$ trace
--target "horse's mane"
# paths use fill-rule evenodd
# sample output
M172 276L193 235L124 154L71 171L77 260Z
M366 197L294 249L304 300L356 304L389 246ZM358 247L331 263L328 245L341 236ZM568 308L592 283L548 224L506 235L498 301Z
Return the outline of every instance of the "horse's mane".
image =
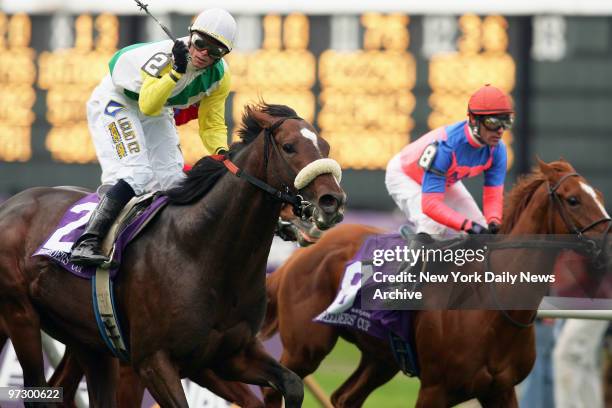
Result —
M509 233L515 225L532 198L536 190L547 180L545 176L536 165L531 172L525 175L519 176L512 190L508 193L505 201L504 216L504 221L500 233ZM548 164L555 170L560 173L573 172L574 170L569 163L562 161L556 161Z
M170 204L179 205L186 205L198 200L207 194L227 170L223 163L208 156L203 156L193 167L188 173L186 178L178 186L163 192L168 196ZM260 134L263 129L255 119L253 113L256 111L262 112L274 117L284 117L297 116L296 112L291 108L287 106L270 104L261 101L254 105L247 105L242 116L242 124L236 133L242 141L231 144L228 154L231 158L244 147L248 145Z

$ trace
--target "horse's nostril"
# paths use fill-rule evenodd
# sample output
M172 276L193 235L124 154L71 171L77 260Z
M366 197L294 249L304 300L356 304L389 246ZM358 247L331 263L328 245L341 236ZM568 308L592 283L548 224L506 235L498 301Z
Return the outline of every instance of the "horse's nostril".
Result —
M319 203L318 201L319 206L324 212L328 213L332 213L337 211L339 206L339 202L337 198L330 194L325 194L319 198Z

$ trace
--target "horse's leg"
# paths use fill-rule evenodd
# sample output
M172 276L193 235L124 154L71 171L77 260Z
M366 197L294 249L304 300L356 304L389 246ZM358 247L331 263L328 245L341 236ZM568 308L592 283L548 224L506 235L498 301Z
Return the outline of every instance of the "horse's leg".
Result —
M263 402L257 398L247 385L239 382L231 381L227 381L220 378L210 369L204 369L197 376L189 378L191 379L201 386L206 388L217 395L228 401L233 403L242 408L263 408L264 406Z
M152 395L157 402L164 408L181 407L188 407L188 403L181 384L181 381L177 367L170 359L164 351L159 350L137 362L136 371L139 375L142 382Z
M331 400L334 407L361 407L369 395L377 388L392 379L399 370L395 364L382 360L378 359L376 355L362 352L361 359L359 365L352 375L332 394Z
M285 407L288 408L300 407L304 396L303 383L300 377L283 366L266 353L260 341L254 338L253 341L242 349L240 353L234 356L227 361L225 366L219 368L219 372L234 380L262 386L271 386L280 391L285 400Z
M76 358L80 366L84 369L88 390L90 406L99 407L116 407L117 403L116 396L119 370L118 369L118 360L106 353L95 351L85 348L71 347Z
M32 305L26 297L18 294L14 298L3 299L4 306L1 316L5 324L4 325L11 340L23 372L24 383L24 387L43 387L47 386L44 374L44 370L39 317Z
M315 372L324 358L330 353L337 341L338 333L334 327L315 323L302 325L295 325L288 329L293 331L283 339L283 350L280 360L281 365L294 372L302 379ZM275 407L281 407L282 401L280 392L276 389L265 387L263 391L266 406ZM282 332L284 327L280 327Z
M75 400L75 396L78 390L79 384L84 374L84 372L70 348L66 348L65 352L49 381L49 385L52 387L59 387L63 388L63 405L66 407L76 407Z
M421 385L416 403L415 408L445 408L449 406L449 399L446 391L444 387L440 385L429 386L425 386Z
M145 388L138 376L130 365L122 364L120 366L120 380L117 393L117 397L118 407L123 408L127 408L138 407L142 405L142 401L144 394Z
M495 395L490 397L482 397L478 399L483 408L518 408L518 403L514 387L502 392L495 393Z

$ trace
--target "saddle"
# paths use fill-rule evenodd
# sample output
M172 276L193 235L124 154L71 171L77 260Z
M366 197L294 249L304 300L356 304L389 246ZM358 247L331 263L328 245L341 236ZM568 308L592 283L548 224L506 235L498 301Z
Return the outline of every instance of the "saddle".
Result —
M42 256L52 259L57 264L72 274L85 279L91 279L95 274L96 268L92 266L83 266L72 264L70 260L70 250L73 244L82 234L88 219L99 201L99 196L95 193L91 193L73 204L66 212L53 232L32 256ZM134 198L126 205L102 242L102 250L113 259L116 265L120 265L123 251L127 244L137 237L143 229L167 203L167 197L158 193L145 195ZM109 270L113 280L120 267L115 267Z
M159 192L154 192L134 197L128 202L120 213L104 238L101 245L102 251L112 260L115 253L117 239L133 221L137 219L155 200L159 196ZM138 228L132 236L136 236L150 221L154 217L148 217Z
M452 250L459 247L463 247L470 243L470 237L462 234L446 239L437 240L427 233L414 233L409 229L404 226L400 228L400 234L411 249L417 249L422 247L425 250ZM428 262L420 257L411 267L410 262L402 262L397 269L397 274L404 273L425 273L428 269ZM419 291L426 284L418 280L417 282L409 284L409 291ZM402 365L400 361L400 366Z
M469 241L469 236L459 235L447 239L439 240L434 239L430 234L422 232L416 234L407 226L405 225L400 228L400 234L409 246L409 248L414 249L421 247L425 249L437 249L441 250L452 249L465 245ZM414 270L426 271L427 266L427 262L423 262L420 259L413 267ZM408 262L402 262L399 267L398 272L408 272L410 268Z

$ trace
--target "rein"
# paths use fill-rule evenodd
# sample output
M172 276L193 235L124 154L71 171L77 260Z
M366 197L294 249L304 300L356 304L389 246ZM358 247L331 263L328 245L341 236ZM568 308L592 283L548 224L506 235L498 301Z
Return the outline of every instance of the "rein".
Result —
M245 180L269 194L276 200L293 205L294 213L299 216L303 214L308 207L312 206L312 204L304 200L301 195L292 193L290 189L286 184L282 183L284 192L255 177L236 166L230 159L223 155L214 155L210 157L221 162L227 168L229 172ZM269 127L264 129L264 166L267 172L270 150L270 144L272 145L275 153L281 158L285 166L289 170L289 174L295 174L278 148L277 144L274 139L274 134L287 119L304 120L297 116L289 116L278 120Z
M282 191L275 188L239 168L230 160L225 157L220 160L230 172L240 178L244 179L250 183L266 192L279 201L291 204L296 208L301 208L304 202L301 196Z
M528 241L514 242L509 242L487 243L487 254L485 258L485 270L490 270L490 255L494 250L513 249L574 249L580 251L584 251L591 247L584 242L569 242L565 243L561 242L550 242L535 240L526 240ZM537 310L526 324L515 320L506 310L502 308L492 284L490 290L492 298L497 307L497 308L510 323L522 329L531 327L534 323L537 316Z
M612 226L612 219L604 217L580 229L577 228L568 215L564 205L559 196L556 192L563 182L571 177L579 176L579 173L569 173L562 176L554 186L548 186L549 199L553 208L557 208L560 215L564 223L568 230L578 237L580 242L551 242L532 240L517 242L507 242L489 243L485 263L486 270L490 269L490 259L489 255L493 250L500 249L530 249L534 248L545 249L571 249L585 253L592 257L599 258L606 243L609 231ZM519 322L512 318L508 312L500 306L496 293L492 285L490 290L493 300L504 317L512 324L522 329L531 327L534 323L537 316L537 310L527 323ZM608 222L608 226L605 230L601 248L600 249L595 241L585 236L584 233L605 222ZM553 231L553 211L549 218L549 231Z

